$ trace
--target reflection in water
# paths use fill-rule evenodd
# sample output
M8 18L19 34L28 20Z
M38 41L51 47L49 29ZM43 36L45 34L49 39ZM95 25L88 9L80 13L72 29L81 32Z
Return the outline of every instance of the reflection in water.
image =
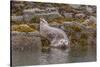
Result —
M36 51L37 52L29 51L14 51L13 49L13 51L12 55L13 53L12 58L12 65L14 66L18 65L16 66L22 65L20 66L25 65L35 65L39 63L39 61L40 53Z
M92 61L96 61L96 49L95 45L88 45L86 46L82 47L84 46L80 46L77 48L71 48L70 52L69 53L69 62L83 62Z
M53 64L60 63L64 63L68 61L68 53L69 49L63 50L62 50L55 48L51 48L49 53L41 53L40 63L41 62L40 64Z
M52 64L63 63L78 62L92 61L96 61L96 49L95 45L88 45L82 48L81 47L75 48L74 47L70 49L63 50L55 48L51 48L48 52L43 52L34 50L22 51L13 50L12 61L14 62L12 63L14 66L18 66L22 65L20 66L25 65L32 65L47 64Z

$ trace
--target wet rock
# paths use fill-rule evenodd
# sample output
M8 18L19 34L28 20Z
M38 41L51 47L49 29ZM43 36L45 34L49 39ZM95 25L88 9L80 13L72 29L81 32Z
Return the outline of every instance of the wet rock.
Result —
M86 11L90 13L93 13L93 11L92 7L86 6Z
M96 23L96 17L92 16L90 16L89 20L91 21L89 22Z
M83 23L85 25L91 25L96 24L96 17L92 16L90 16L88 20L87 18Z
M18 25L12 25L12 29L11 27L12 31L25 32L32 32L37 31L35 29L30 27L29 25L25 24L22 24Z
M74 4L70 4L71 7L75 9L78 9L82 6L80 5Z
M24 19L22 15L20 16L11 16L12 21L23 21L23 19Z
M53 27L60 28L61 26L61 24L55 22L49 25Z
M67 18L73 18L73 13L64 13L64 17Z
M79 14L75 14L75 18L80 18L78 19L82 18L81 19L85 18L85 14L83 13L77 13Z
M40 37L36 36L38 35L38 32L32 32L28 33L22 32L18 32L14 31L16 32L11 32L12 36L11 34L11 40L12 48L15 49L19 49L23 50L28 49L40 49L41 47L41 42Z
M74 44L81 44L79 45L85 44L83 45L92 44L96 44L95 40L96 42L96 29L95 28L87 27L86 26L81 24L77 22L64 22L64 26L63 24L64 30L68 36L68 37L72 46L72 44L76 45Z

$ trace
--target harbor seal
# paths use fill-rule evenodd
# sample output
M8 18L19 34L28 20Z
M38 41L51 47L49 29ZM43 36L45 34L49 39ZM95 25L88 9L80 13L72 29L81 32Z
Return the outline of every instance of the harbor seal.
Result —
M40 18L40 33L43 37L47 38L50 42L50 46L53 47L59 47L63 48L61 47L65 48L69 46L69 42L68 38L66 34L63 30L59 29L60 28L51 27L48 23L44 18Z

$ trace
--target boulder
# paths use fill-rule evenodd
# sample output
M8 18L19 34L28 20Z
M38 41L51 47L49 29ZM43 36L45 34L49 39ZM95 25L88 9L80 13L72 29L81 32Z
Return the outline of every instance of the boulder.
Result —
M87 27L84 25L80 23L76 22L64 22L63 27L64 30L68 36L68 37L70 41L71 46L74 45L83 45L81 44L85 45L92 44L96 44L95 40L96 42L96 29L95 28Z
M81 19L85 18L85 14L83 13L77 13L79 14L75 14L75 18L80 18L78 19L82 18Z
M41 41L40 37L37 36L39 35L38 32L29 32L27 33L23 32L19 32L13 31L15 32L11 32L11 39L12 49L22 49L20 50L29 49L40 49L41 47Z
M73 13L64 13L64 17L67 18L73 18Z
M83 23L85 25L91 25L96 24L96 17L92 16L90 16L88 20L87 18Z

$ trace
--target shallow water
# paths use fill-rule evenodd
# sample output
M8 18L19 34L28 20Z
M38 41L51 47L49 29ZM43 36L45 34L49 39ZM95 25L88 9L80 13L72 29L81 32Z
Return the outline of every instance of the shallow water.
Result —
M33 50L35 49L31 50L22 50L24 51L17 50L13 50L12 53L12 65L14 66L18 66L31 65L35 65L48 64L52 64L65 63L84 62L92 61L96 61L96 46L94 45L88 45L83 48L81 48L77 47L79 48L74 48L74 47L69 49L63 50L55 48L51 48L48 50L44 52L43 52L39 49L35 50L37 49Z

